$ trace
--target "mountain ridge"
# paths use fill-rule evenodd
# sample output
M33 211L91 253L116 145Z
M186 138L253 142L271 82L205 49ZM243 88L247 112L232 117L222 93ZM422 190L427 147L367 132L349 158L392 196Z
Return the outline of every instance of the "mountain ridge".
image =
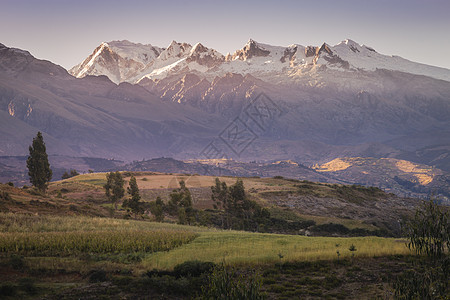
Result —
M50 62L36 59L26 51L0 46L0 111L8 125L0 128L0 152L4 155L25 155L34 130L44 132L50 153L77 156L114 158L127 161L145 158L168 156L178 159L202 159L208 145L214 145L222 156L247 161L294 160L305 165L323 164L339 157L407 158L412 161L448 170L450 156L445 155L450 143L450 86L449 82L421 75L383 69L346 71L326 66L313 66L309 69L285 69L284 75L277 74L277 67L294 65L303 58L331 60L334 53L347 53L374 52L364 46L359 46L350 41L339 46L345 50L334 50L326 45L318 48L292 45L288 48L263 45L253 41L248 48L262 47L271 53L266 56L247 55L235 56L236 65L224 65L232 56L223 57L201 44L192 45L174 42L163 58L175 65L159 78L145 78L137 84L124 82L116 84L104 75L75 78L63 68ZM226 131L241 125L248 126L251 139L240 147ZM203 71L195 60L211 56L223 61L220 73L217 65ZM233 72L233 66L241 70L252 67L255 72ZM152 68L156 63L148 62L147 67ZM269 62L277 60L276 66ZM188 62L190 55L196 56Z
M344 71L374 71L378 69L386 69L394 71L400 71L418 75L423 75L443 80L450 81L450 70L442 68L414 62L399 57L380 54L371 47L360 44L350 39L344 40L334 46L324 43L320 46L304 46L295 44L285 47L260 43L250 38L245 45L231 54L224 55L214 49L205 47L202 43L198 43L193 46L187 43L178 43L174 41L166 48L162 48L146 45L152 47L155 55L149 59L149 63L145 66L124 65L124 63L110 64L109 69L120 68L133 69L132 75L122 76L111 75L111 80L117 83L125 81L137 83L144 78L160 79L182 70L187 71L197 71L222 75L228 72L244 74L252 74L276 72L283 75L285 81L297 77L305 72L309 72L315 69L324 67ZM86 74L97 75L102 72L102 63L100 60L98 68L90 66L82 68L82 63L71 69L70 73L76 77L82 77ZM202 63L192 57L191 50L200 44L203 51L210 52L213 62ZM130 42L125 40L116 43L126 43L131 50L134 44L136 49L130 51L135 52L144 45ZM93 56L100 47L108 43L101 43L88 58ZM118 56L127 58L126 51L119 53L115 52ZM104 70L104 74L113 72ZM239 62L247 62L250 64L243 64ZM190 63L197 63L197 66Z

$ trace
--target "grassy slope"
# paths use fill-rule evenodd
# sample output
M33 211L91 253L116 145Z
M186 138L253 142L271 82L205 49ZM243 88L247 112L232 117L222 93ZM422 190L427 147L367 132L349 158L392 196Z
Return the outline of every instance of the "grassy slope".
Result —
M43 197L24 190L2 185L1 190L9 193L10 200L0 200L0 210L10 212L0 213L0 236L13 234L19 239L38 233L43 239L51 235L67 233L68 238L84 233L97 236L102 232L152 232L156 231L177 232L197 235L194 239L167 251L147 252L126 251L95 253L87 251L53 253L42 251L20 252L23 258L19 258L23 266L17 267L16 251L0 252L0 282L14 286L19 286L17 296L26 298L28 294L21 292L19 283L25 277L31 277L36 283L39 295L54 294L56 299L63 295L77 298L86 295L101 295L113 291L127 295L141 279L140 275L154 268L169 269L182 262L195 259L204 261L223 262L243 268L260 268L269 274L263 288L275 299L284 294L289 298L292 293L317 296L338 289L342 292L347 289L353 293L361 287L360 275L353 276L349 271L354 267L343 265L331 273L346 272L347 279L339 281L342 286L328 288L326 282L335 281L328 278L330 272L327 268L308 265L314 272L309 272L305 282L299 284L296 290L284 285L285 281L293 282L299 276L288 272L272 270L276 263L290 263L294 266L300 262L315 262L319 260L337 260L336 250L340 252L342 261L349 263L352 254L348 249L351 244L356 245L355 264L364 265L367 260L371 265L378 265L371 257L410 254L403 240L370 237L356 238L316 237L225 231L202 227L182 226L173 224L106 218L109 214L102 186L105 180L105 174L87 174L50 184L49 197ZM244 178L244 183L252 198L273 209L274 214L283 214L285 218L315 219L317 223L340 222L350 227L372 226L359 221L325 216L312 216L281 208L273 207L273 199L266 195L272 193L287 196L298 189L295 185L312 185L312 193L328 195L335 193L332 186L277 179ZM166 198L179 179L184 179L193 192L196 207L211 207L207 191L215 177L144 173L136 175L145 201L152 200L157 192ZM112 283L95 285L88 283L91 274L97 270L107 271L107 281ZM124 273L130 285L122 288L119 283ZM381 284L386 284L386 280L375 283L370 279L369 285L374 289ZM368 292L362 289L352 297L356 299ZM235 178L222 177L229 184L235 183ZM381 290L369 292L378 296ZM178 295L173 298L190 297L185 295ZM363 267L358 273L365 276ZM62 199L56 195L62 191ZM295 270L303 270L302 265ZM317 286L319 280L324 285Z
M400 198L386 194L380 191L348 186L315 183L281 178L243 178L244 184L250 198L260 203L271 211L272 215L287 219L289 214L291 221L313 220L318 224L334 223L343 225L351 229L358 228L369 230L374 230L382 228L392 230L398 228L398 221L410 214L418 200ZM42 197L31 192L0 185L0 189L8 191L14 201L6 202L0 202L0 211L47 214L74 215L111 216L111 205L104 196L105 173L94 173L81 175L65 180L50 183L48 197ZM158 195L165 201L169 201L169 193L178 186L179 179L185 181L193 196L194 207L198 209L211 209L213 206L210 187L214 184L215 176L205 176L178 174L166 174L147 172L134 172L144 201L153 201ZM232 177L219 177L230 186L237 180ZM126 212L120 211L115 214L118 218ZM129 179L129 172L125 172L125 180Z
M283 261L297 261L327 259L336 259L336 250L340 250L342 257L348 257L352 254L348 249L351 244L355 245L357 249L355 255L361 257L368 257L397 254L407 254L409 251L402 240L372 237L344 238L322 237L311 237L254 233L222 230L162 223L146 222L104 218L76 217L33 216L10 214L0 214L1 225L0 229L2 237L13 233L22 233L16 237L18 242L25 238L40 232L44 238L46 233L51 234L64 231L70 238L70 233L125 232L185 232L186 236L198 235L193 241L169 251L161 251L144 254L142 263L135 266L141 269L149 269L154 268L171 269L176 265L188 260L195 260L212 261L217 263L224 261L228 264L236 264L255 265L278 262L280 253L283 257ZM48 240L50 246L52 241Z
M406 199L387 194L379 190L348 186L315 183L281 178L250 178L243 178L245 187L251 199L255 200L273 211L275 216L276 210L293 211L299 219L316 221L317 224L334 223L341 224L351 229L356 228L361 228L369 230L374 230L378 228L392 229L396 230L398 226L398 221L408 216L418 203L416 199ZM136 177L144 201L152 201L159 195L163 200L168 201L170 192L178 186L178 180L184 180L192 192L194 206L199 209L211 209L213 204L210 198L210 187L214 184L215 176L204 176L177 174L166 174L143 172L136 172ZM82 186L89 186L100 192L99 196L103 196L101 187L104 183L105 177L104 173L82 175L60 182L52 183L53 190L57 190L64 185L75 184ZM235 182L237 178L229 177L219 177L221 181L225 181L229 186ZM70 196L81 199L87 195L74 193ZM96 195L91 193L91 197Z

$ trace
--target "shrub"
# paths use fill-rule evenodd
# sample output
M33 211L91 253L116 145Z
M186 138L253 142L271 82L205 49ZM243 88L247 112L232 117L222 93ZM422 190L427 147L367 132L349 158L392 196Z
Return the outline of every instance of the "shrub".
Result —
M444 255L450 248L450 223L448 212L441 208L432 200L425 202L416 212L414 219L407 224L407 236L409 240L408 245L409 248L415 250L417 254L424 254L433 258L438 258Z
M348 234L350 231L347 227L341 224L329 223L327 224L323 224L314 226L312 229L313 232L316 232L320 234L331 234L336 233L342 235Z
M2 199L8 201L12 200L12 199L9 193L5 191L1 191L0 194L0 199Z
M4 284L0 285L0 296L14 296L16 293L16 287L14 285L8 284Z
M89 278L89 282L94 283L99 282L103 282L107 280L107 275L105 271L103 270L93 270L88 274Z
M448 282L450 273L450 259L448 255L448 250L450 246L450 225L448 212L445 208L439 207L432 199L417 209L415 216L407 225L407 237L409 241L407 244L409 248L415 250L418 255L426 255L419 270L411 270L399 276L394 284L395 293L395 297L399 299L446 299L450 294Z
M265 299L266 295L260 291L262 282L261 277L255 274L248 276L242 274L238 275L231 269L227 269L222 265L214 268L213 272L209 277L209 281L207 285L202 288L202 292L201 299L231 299L254 300Z
M20 288L28 294L30 295L34 295L37 294L37 288L36 288L34 280L31 278L22 278L19 282L19 284Z
M23 257L15 254L14 254L10 257L9 264L13 269L17 270L21 270L24 268L25 264Z
M211 272L214 267L215 267L215 264L211 262L204 262L196 260L192 261L187 261L183 263L179 264L174 267L174 274L178 277L185 276L197 277L203 274L204 273Z

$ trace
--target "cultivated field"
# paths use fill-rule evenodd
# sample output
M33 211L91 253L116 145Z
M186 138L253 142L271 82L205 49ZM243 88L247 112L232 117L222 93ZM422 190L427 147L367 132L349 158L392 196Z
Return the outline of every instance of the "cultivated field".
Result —
M336 251L340 250L341 258L350 257L371 257L387 255L408 254L409 252L403 240L386 238L368 237L343 238L325 237L311 237L271 234L266 234L221 230L171 224L102 218L73 217L30 216L7 214L0 214L0 252L4 255L13 253L31 257L65 256L76 255L83 253L140 253L143 261L135 266L140 269L171 269L176 265L186 261L194 260L209 261L234 265L259 265L269 263L292 261L307 261L337 259ZM348 249L353 243L358 251L351 253Z

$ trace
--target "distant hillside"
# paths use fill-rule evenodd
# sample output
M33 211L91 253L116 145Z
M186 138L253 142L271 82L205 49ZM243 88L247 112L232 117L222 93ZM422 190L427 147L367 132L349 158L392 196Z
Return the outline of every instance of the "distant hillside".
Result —
M219 159L205 160L189 160L183 161L170 158L158 158L127 163L116 160L84 157L80 158L50 155L49 160L54 173L53 181L60 180L63 173L72 169L76 170L80 173L97 172L120 171L176 173L193 174L216 176L259 177L271 177L280 176L294 179L325 183L354 184L377 187L400 196L427 198L432 194L445 203L449 203L450 193L450 174L434 167L402 160L394 159L359 158L339 158L323 164L316 165L311 168L290 160L269 162L241 162L233 160ZM6 183L10 181L20 186L29 184L26 166L26 156L10 157L0 156L0 182Z
M127 42L102 43L84 62L71 71L77 78L55 63L37 59L27 51L0 45L0 155L26 155L28 146L38 130L43 133L49 154L82 157L100 157L128 161L161 156L179 159L231 158L246 162L292 160L304 165L322 164L340 157L398 158L429 165L448 171L449 160L450 70L425 65L378 53L372 48L347 39L336 45L307 46L293 45L286 47L273 46L250 40L245 46L232 54L225 56L199 43L195 45L173 42L166 49Z
M360 186L316 183L308 181L280 178L242 178L248 197L270 210L270 226L266 230L283 233L325 235L396 235L400 233L401 221L409 217L420 202L416 199L398 197L392 194L388 194L376 188L367 188ZM22 189L0 184L0 212L7 212L40 214L108 216L111 212L111 206L105 195L103 186L106 182L105 173L95 173L76 176L66 180L51 183L46 198L40 195L30 188ZM214 183L216 176L189 175L176 173L166 174L150 172L128 172L123 173L127 182L131 174L135 175L144 202L154 201L158 195L167 203L171 192L179 186L179 181L184 180L192 195L194 208L205 212L210 225L221 226L211 198L211 187ZM235 184L237 177L218 177L229 185ZM122 209L114 215L121 218L128 213ZM173 220L167 215L168 221Z
M405 196L418 197L426 197L431 194L442 199L447 203L450 197L450 174L437 168L422 164L414 163L409 161L390 158L375 158L347 157L345 158L340 158L312 167L318 172L356 184L366 185L379 187L386 191Z

